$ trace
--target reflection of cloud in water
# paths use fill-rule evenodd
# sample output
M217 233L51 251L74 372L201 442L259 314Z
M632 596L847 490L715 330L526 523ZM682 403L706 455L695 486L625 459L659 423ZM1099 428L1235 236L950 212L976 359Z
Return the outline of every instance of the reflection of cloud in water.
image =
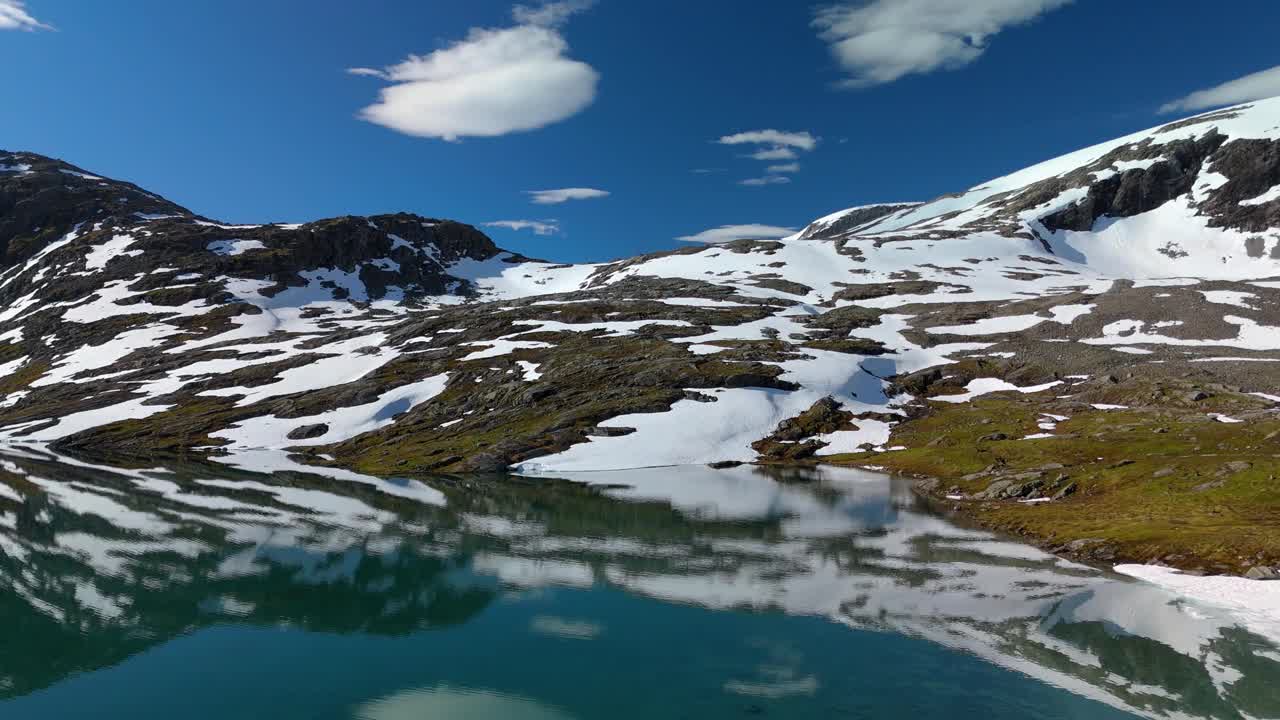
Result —
M566 639L581 640L588 640L593 639L602 633L604 629L601 625L590 621L564 618L554 616L538 615L531 621L530 630L535 633Z
M753 640L746 644L769 655L769 662L757 665L753 676L730 679L724 683L723 690L727 693L752 697L776 699L794 696L814 696L821 684L816 676L802 673L794 666L803 662L803 655L787 646Z
M562 710L542 704L534 700L490 690L474 689L456 689L441 685L440 687L409 690L366 703L355 710L355 717L359 720L475 720L570 720L571 716Z
M775 679L757 682L732 680L725 683L724 690L730 693L742 695L769 698L778 698L796 695L814 695L819 687L819 681L812 675L794 679Z

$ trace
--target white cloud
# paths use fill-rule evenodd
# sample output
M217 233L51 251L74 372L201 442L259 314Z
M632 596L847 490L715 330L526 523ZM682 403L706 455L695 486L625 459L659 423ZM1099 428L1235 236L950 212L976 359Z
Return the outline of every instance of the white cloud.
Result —
M975 61L985 52L989 39L1008 27L1029 22L1043 14L1069 4L1072 0L874 0L870 2L839 4L818 9L813 23L837 60L850 75L845 84L851 87L867 87L892 82L906 75L957 69Z
M40 29L53 29L49 26L37 20L26 11L24 0L0 0L0 30L17 30L32 31Z
M763 186L781 184L786 184L791 182L791 178L781 175L766 175L768 176L745 179L738 182L744 186Z
M525 191L531 197L531 201L536 204L557 204L572 200L579 200L605 197L609 196L611 192L592 188L563 188L543 190Z
M727 145L750 144L797 148L798 150L811 151L816 147L819 140L807 131L795 132L786 132L772 129L749 131L723 136L716 141Z
M801 152L810 152L817 147L820 140L808 131L789 132L772 129L763 129L736 133L720 137L716 142L723 145L755 145L760 147L746 156L752 159L763 161L796 160ZM738 184L746 186L761 186L785 184L792 181L780 173L797 173L800 168L799 162L784 163L767 166L765 176L741 180Z
M560 228L557 220L550 219L546 220L502 220L483 223L485 227L498 227L516 231L531 230L538 235L551 235L559 233Z
M788 236L797 232L795 228L782 227L760 224L742 224L738 225L725 225L694 234L675 238L681 241L710 244L717 244L742 239L774 239Z
M531 25L553 27L561 25L569 19L573 14L590 8L595 4L595 0L560 0L555 2L549 2L537 7L531 7L523 5L516 5L512 11L515 21L521 25Z
M794 150L784 147L776 147L757 151L747 156L753 159L765 161L780 160L788 160L798 158L798 154Z
M599 74L588 64L565 57L569 46L557 29L571 14L587 7L591 3L568 0L535 7L517 6L512 10L518 25L501 29L473 28L465 40L423 56L410 55L405 61L381 70L363 67L348 68L350 74L378 77L393 83L380 91L379 101L361 110L360 118L409 135L454 141L464 136L491 137L540 128L567 119L589 106L595 99Z
M1167 113L1202 110L1214 107L1238 104L1280 95L1280 65L1211 87L1193 92L1186 96L1161 106L1158 112Z

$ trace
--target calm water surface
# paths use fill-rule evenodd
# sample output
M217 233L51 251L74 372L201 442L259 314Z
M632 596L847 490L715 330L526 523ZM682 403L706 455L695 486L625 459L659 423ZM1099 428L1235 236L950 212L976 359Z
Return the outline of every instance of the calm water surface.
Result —
M39 451L0 451L0 715L4 720L95 718L339 718L350 720L665 718L1189 718L1280 718L1280 647L1211 608L1196 607L1152 588L1067 562L931 515L890 479L857 471L670 468L539 479L508 477L381 480L346 473L264 472L200 463L145 469L93 465Z

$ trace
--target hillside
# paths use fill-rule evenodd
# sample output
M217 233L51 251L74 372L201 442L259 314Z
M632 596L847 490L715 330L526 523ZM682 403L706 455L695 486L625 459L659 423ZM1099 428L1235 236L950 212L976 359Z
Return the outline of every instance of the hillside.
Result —
M1098 145L929 202L862 206L826 216L789 239L691 247L612 263L558 266L503 251L471 225L403 214L329 219L298 225L229 225L201 217L148 191L27 152L0 153L0 440L125 457L200 451L255 468L304 462L377 475L474 471L561 472L695 463L835 460L942 478L934 492L991 509L990 522L1023 531L1025 509L986 500L1070 500L1071 495L1117 497L1106 488L1143 479L1142 488L1265 514L1240 521L1251 528L1280 519L1268 482L1277 468L1280 375L1280 98L1190 118ZM1264 531L1237 553L1194 547L1195 555L1234 569L1280 561L1280 540ZM1161 440L1142 459L1115 456L1095 471L1066 470L1137 444L1114 433L1122 428ZM1117 557L1164 557L1164 546L1139 538ZM1090 537L1076 527L1055 529L1048 540L1066 542Z

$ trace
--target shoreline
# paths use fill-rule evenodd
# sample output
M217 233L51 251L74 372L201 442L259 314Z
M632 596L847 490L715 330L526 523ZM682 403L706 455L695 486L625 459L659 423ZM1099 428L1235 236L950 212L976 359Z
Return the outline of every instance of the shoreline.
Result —
M1184 556L1178 565L1163 562L1161 558L1149 555L1128 553L1122 544L1106 537L1081 538L1065 542L1053 539L1026 526L1009 527L997 522L988 522L983 514L975 509L1015 505L1026 507L1028 503L1011 500L982 500L935 494L943 481L937 478L908 475L873 466L858 466L840 465L898 476L909 482L913 493L932 509L952 518L959 518L982 529L1006 533L1027 544L1076 563L1112 570L1121 566L1157 568L1175 572L1186 577L1210 577L1233 578L1263 584L1273 583L1280 591L1280 570L1274 578L1248 577L1246 573L1212 573L1204 570L1209 560L1195 556Z
M993 506L1024 505L1013 500L961 500L946 496L942 479L893 470L878 464L846 462L825 462L816 460L812 462L764 463L719 463L701 466L713 471L730 466L747 466L764 469L831 467L856 469L905 482L912 494L926 509L957 525L1005 535L1012 541L1030 546L1067 561L1155 586L1189 601L1228 611L1240 617L1243 623L1260 634L1280 639L1280 581L1247 578L1239 574L1211 573L1191 567L1201 560L1193 556L1185 558L1187 567L1174 567L1155 558L1127 554L1123 545L1103 537L1091 538L1089 542L1055 540L1026 526L1012 527L992 520L990 515L980 511ZM290 471L303 472L313 471L323 475L332 473L333 467L307 465L297 461L309 458L304 453L289 458ZM93 462L80 452L67 459ZM220 464L213 458L201 454L199 461ZM55 457L68 457L62 453L52 451ZM440 477L459 475L451 472Z
M1266 579L1252 578L1237 574L1213 574L1195 570L1185 570L1162 563L1126 557L1105 539L1100 538L1084 547L1057 544L1031 534L1013 532L984 522L979 514L968 512L955 500L931 494L926 488L941 481L935 478L917 478L861 465L864 470L896 476L908 482L914 495L930 509L945 516L949 521L1011 535L1013 539L1049 553L1057 557L1161 588L1173 595L1204 605L1231 612L1249 629L1267 637L1280 638L1280 577ZM1099 554L1111 556L1104 561Z

